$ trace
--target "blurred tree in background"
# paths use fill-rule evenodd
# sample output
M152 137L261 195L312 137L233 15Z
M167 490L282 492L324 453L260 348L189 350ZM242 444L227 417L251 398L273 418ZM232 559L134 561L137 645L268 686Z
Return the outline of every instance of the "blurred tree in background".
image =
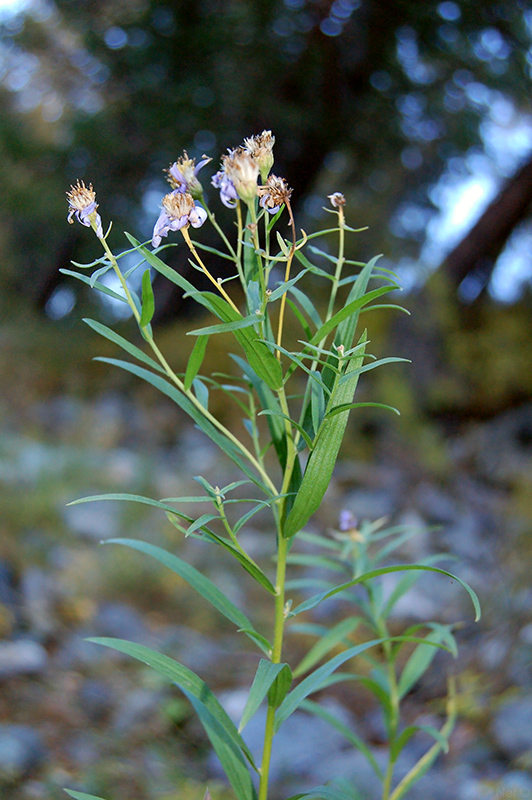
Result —
M169 3L158 0L75 0L36 0L19 13L5 17L1 29L0 135L3 213L0 222L3 297L13 304L15 291L26 296L30 286L35 305L45 306L63 278L57 270L73 257L84 259L88 239L81 230L62 227L65 189L79 177L96 185L104 219L114 219L113 243L121 243L122 228L149 234L164 187L163 171L186 147L191 155L217 155L249 135L270 127L277 137L276 168L295 188L301 223L308 229L320 211L324 192L343 190L349 197L351 219L371 228L364 240L364 255L373 254L375 244L393 260L418 257L439 202L435 188L444 173L450 183L474 171L489 145L490 126L511 136L530 112L532 7L526 0L473 0L418 3L414 0L218 0ZM455 286L472 276L483 288L510 234L525 216L532 194L529 165L513 192L507 191L473 245L452 253L448 269ZM523 152L495 166L499 185L513 176Z

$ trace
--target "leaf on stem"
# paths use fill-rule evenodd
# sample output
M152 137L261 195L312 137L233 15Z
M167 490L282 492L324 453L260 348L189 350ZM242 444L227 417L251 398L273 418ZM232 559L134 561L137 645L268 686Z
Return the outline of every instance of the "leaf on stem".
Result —
M287 664L279 663L275 664L267 660L261 659L258 666L246 703L238 729L241 732L259 708L275 680L283 669L289 668Z
M139 326L142 328L146 327L151 321L153 317L155 309L155 303L153 290L151 282L150 270L148 267L143 274L142 279L142 311Z

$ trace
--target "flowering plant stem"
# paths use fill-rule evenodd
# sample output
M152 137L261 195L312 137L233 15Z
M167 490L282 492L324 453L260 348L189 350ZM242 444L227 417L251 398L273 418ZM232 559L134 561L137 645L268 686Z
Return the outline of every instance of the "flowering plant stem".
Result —
M399 525L382 531L382 520L363 522L341 516L339 528L328 537L305 530L329 486L351 410L367 405L395 411L380 403L354 403L359 375L399 359L391 357L371 361L366 330L357 331L360 314L377 299L398 288L394 275L378 267L377 258L361 265L357 274L343 278L344 267L358 263L345 259L346 233L354 231L345 223L345 198L339 192L330 196L335 227L298 240L289 187L284 179L271 175L273 138L267 130L222 158L222 168L212 179L225 206L235 211L237 235L232 243L208 207L196 173L210 161L206 157L197 165L186 153L168 169L172 190L162 199L162 209L153 229L152 250L126 234L145 265L140 300L131 284L133 270L122 269L103 232L94 190L79 181L68 194L70 217L93 229L105 250L92 277L66 272L127 304L153 357L99 322L87 320L91 327L124 349L135 362L105 359L154 385L180 407L245 477L220 488L198 475L203 494L159 500L135 495L97 495L74 502L119 499L159 507L179 532L220 548L256 586L267 605L271 629L269 638L211 579L174 554L146 542L130 539L111 540L154 558L176 573L255 645L261 654L238 729L203 680L183 664L139 644L117 639L93 640L145 662L183 691L196 710L238 800L268 800L274 737L291 713L312 713L332 723L364 755L382 784L382 800L401 800L447 744L454 720L453 713L440 729L402 723L401 700L429 666L438 647L456 652L451 627L433 621L419 636L418 626L392 638L387 620L400 596L426 571L453 577L469 594L479 616L477 596L461 579L427 561L420 564L382 563L409 535ZM362 671L347 675L373 692L382 709L388 734L389 760L383 773L369 745L308 696L327 687L338 668L354 658L366 660ZM172 281L214 317L216 323L188 332L196 338L184 375L177 374L155 341L151 324L155 308L151 270ZM356 614L333 623L294 667L285 662L284 641L286 632L298 633L297 619L328 598L340 593L357 607ZM210 221L225 251L204 246L210 254L234 265L244 299L244 312L199 254L188 230ZM179 230L196 263L217 291L201 291L158 257L158 248L163 238ZM239 534L257 512L270 512L270 554L276 563L275 576L269 577L270 563L260 564L252 558ZM210 336L231 335L238 352L232 357L240 372L234 377L200 374ZM404 778L394 786L396 761L412 735L424 730L435 741ZM210 392L220 391L243 413L250 446L209 409ZM266 702L262 755L258 766L240 731ZM304 251L308 240L337 233L337 255L312 247L313 263ZM323 304L300 288L307 273L328 287ZM343 576L339 585L326 581L326 590L304 571L308 565ZM334 783L309 790L309 796L348 800L341 788ZM277 233L278 251L270 233L286 210L292 241ZM111 268L118 278L123 295L111 291L96 279ZM399 586L387 600L378 578L396 572ZM194 503L211 503L212 512L194 517L187 508ZM242 496L244 484L252 484L261 498ZM98 800L95 796L68 789L75 800ZM288 567L302 570L294 583L287 582ZM304 268L292 278L290 273L298 260ZM354 587L366 589L367 599L362 602ZM250 507L238 518L235 503ZM315 553L298 549L300 543L313 545ZM376 639L361 635L363 623ZM252 775L259 775L258 799ZM300 457L308 450L304 468Z

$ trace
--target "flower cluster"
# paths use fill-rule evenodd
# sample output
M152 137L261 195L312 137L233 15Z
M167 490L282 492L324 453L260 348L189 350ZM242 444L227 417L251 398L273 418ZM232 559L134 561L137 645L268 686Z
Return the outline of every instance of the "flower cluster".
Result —
M87 227L93 227L98 237L103 239L103 230L100 216L97 212L98 205L96 202L96 195L91 184L87 187L84 182L78 179L77 184L71 186L70 191L66 193L69 205L69 211L67 219L71 225L73 222L73 215L82 224Z
M212 184L220 190L220 197L224 205L231 208L235 207L239 199L247 203L252 202L259 193L257 184L258 174L265 183L274 162L273 149L275 138L270 131L263 131L262 134L245 139L243 146L231 150L222 157L222 166L212 179Z
M269 174L274 162L273 149L275 138L270 131L264 130L261 134L244 139L243 145L232 150L222 157L221 169L212 177L212 184L219 189L222 203L230 208L236 207L239 200L251 205L258 196L261 207L274 214L289 201L292 191L284 179ZM203 188L197 176L199 171L213 159L203 155L198 164L184 151L182 156L170 165L166 172L172 191L163 197L161 210L153 230L152 245L157 248L170 231L177 231L191 225L196 228L202 226L209 214L197 201L203 197ZM93 228L99 237L103 238L101 219L97 211L96 196L91 184L87 186L80 180L67 194L69 205L68 221L72 222L73 215L83 225ZM336 206L336 199L338 194L331 196L331 202ZM260 175L262 185L257 184Z
M166 237L169 231L177 231L186 226L191 225L196 228L200 227L206 220L207 214L203 207L195 203L191 194L187 192L182 192L176 189L174 191L164 196L162 202L162 208L158 219L153 230L152 243L152 247L158 247L163 237Z

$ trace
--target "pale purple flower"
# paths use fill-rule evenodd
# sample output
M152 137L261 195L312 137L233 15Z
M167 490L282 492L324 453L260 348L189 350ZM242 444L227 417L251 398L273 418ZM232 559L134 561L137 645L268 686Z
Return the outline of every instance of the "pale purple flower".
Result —
M195 203L193 197L188 193L183 193L176 189L164 197L162 201L162 208L158 219L154 227L152 239L152 247L158 247L163 237L166 237L169 231L177 231L186 226L191 225L196 228L200 227L204 223L207 218L207 213L201 205Z
M203 195L203 188L197 177L198 172L213 159L204 155L199 163L195 166L195 159L190 159L185 150L183 156L179 158L171 165L167 171L168 175L168 180L173 189L181 193L189 192L195 200L199 198Z
M350 510L344 509L340 511L339 518L339 531L346 532L356 529L357 525L357 521L353 514Z
M258 193L257 179L259 174L259 166L250 154L242 148L237 148L222 157L222 169L213 177L212 182L215 187L220 189L220 196L223 203L230 208L235 207L237 200L240 199L247 203L252 203Z
M66 193L69 205L69 211L67 219L71 225L73 222L73 215L83 225L87 227L93 227L98 237L103 240L103 232L101 219L96 210L99 206L96 202L96 196L91 183L87 188L84 183L78 179L77 184L71 186L71 191Z
M231 208L235 207L239 198L235 186L225 173L224 169L220 169L212 178L212 185L220 190L220 198L222 202L226 207Z

